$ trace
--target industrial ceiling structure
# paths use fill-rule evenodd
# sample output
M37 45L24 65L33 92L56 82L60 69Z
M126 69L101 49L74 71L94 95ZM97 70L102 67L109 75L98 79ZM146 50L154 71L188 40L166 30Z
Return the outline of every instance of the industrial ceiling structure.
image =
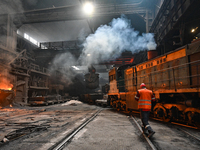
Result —
M141 34L147 32L154 33L158 51L160 55L190 42L195 35L191 35L190 30L194 28L198 30L199 16L198 10L199 2L196 0L187 1L175 0L166 1L162 0L126 0L122 1L118 0L92 0L88 1L84 0L60 0L59 2L55 0L45 0L41 1L37 0L18 0L14 1L7 1L1 2L1 9L0 14L4 15L9 14L13 17L13 21L16 26L18 31L18 35L24 37L25 34L40 43L40 48L35 49L38 61L41 60L42 64L48 64L58 51L58 50L62 50L62 52L71 52L75 57L79 57L82 48L83 48L82 44L87 37L91 34L94 34L99 27L103 25L107 25L111 22L113 18L119 18L123 13L130 20L133 28ZM111 63L122 65L126 63L124 62L130 63L134 56L129 52L123 55L125 59L121 61L122 57L116 60L110 59ZM91 2L94 6L94 13L89 15L83 12L83 7L86 2ZM44 47L49 50L49 59L44 60L44 55L47 51L42 52ZM110 64L107 61L106 64ZM122 64L118 62L123 62Z
M91 34L95 33L98 28L103 25L107 25L111 22L113 18L119 18L123 13L131 22L132 27L141 34L149 31L154 18L159 10L164 0L127 0L123 1L115 0L93 0L89 1L94 4L94 10L93 14L89 15L83 12L83 8L84 4L88 1L80 0L60 0L59 2L55 0L45 0L41 1L37 0L31 1L32 0L25 1L21 0L17 0L17 1L10 3L3 2L3 5L1 5L1 13L7 12L13 15L13 23L17 26L18 30L18 35L24 36L26 34L35 40L41 45L46 48L50 51L59 50L68 51L77 57L79 57L81 50L80 45L84 42L85 38ZM42 48L35 50L37 57L38 61L40 60L42 64L46 64L50 61L57 51L52 53L45 61L43 56L46 52L41 51ZM133 56L129 51L127 54L123 54L126 60L121 61L122 57L116 60L111 59L110 62L119 65L132 62Z

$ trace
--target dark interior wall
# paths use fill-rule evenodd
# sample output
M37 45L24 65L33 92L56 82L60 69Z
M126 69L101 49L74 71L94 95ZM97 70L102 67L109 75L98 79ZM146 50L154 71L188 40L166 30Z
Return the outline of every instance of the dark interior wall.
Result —
M133 28L141 33L145 33L146 31L146 24L144 20L144 18L143 18L137 14L129 14L125 15L127 19L131 21L132 28ZM115 18L119 18L122 16L118 15L114 15L116 16L104 16L93 18L93 20L91 22L92 26L93 24L94 26L95 31L100 25L109 25L110 22Z

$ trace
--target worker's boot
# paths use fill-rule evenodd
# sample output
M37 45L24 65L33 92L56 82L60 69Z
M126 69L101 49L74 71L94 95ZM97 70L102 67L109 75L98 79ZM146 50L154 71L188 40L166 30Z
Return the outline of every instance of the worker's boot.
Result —
M151 130L147 131L149 132L148 137L149 138L151 138L155 133L155 131Z
M142 128L143 132L147 137L149 133L148 134L148 130L143 127Z

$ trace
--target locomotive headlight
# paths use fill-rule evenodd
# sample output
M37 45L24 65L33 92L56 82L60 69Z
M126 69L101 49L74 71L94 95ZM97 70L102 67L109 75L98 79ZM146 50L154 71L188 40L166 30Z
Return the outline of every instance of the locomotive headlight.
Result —
M85 13L90 15L91 14L93 13L94 9L93 5L91 4L93 3L89 3L89 2L85 4L83 8Z

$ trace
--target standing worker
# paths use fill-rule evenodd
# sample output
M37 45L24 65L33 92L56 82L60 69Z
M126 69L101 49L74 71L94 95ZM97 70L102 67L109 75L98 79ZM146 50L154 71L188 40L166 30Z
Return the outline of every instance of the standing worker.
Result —
M151 109L151 101L155 101L155 97L152 91L147 89L146 90L146 86L143 82L140 86L140 90L137 91L137 95L135 96L135 100L139 101L138 102L138 109L140 110L140 114L141 120L143 124L143 133L147 135L148 135L149 138L151 138L155 132L150 126L148 122L149 118L149 116Z

